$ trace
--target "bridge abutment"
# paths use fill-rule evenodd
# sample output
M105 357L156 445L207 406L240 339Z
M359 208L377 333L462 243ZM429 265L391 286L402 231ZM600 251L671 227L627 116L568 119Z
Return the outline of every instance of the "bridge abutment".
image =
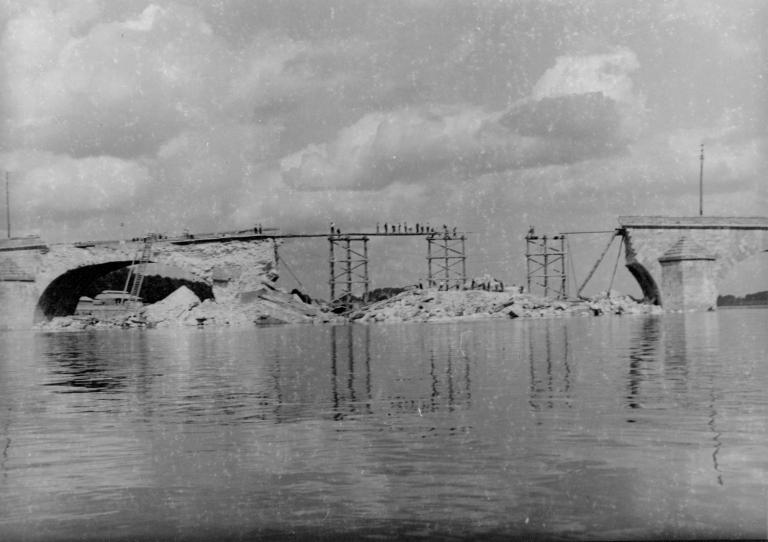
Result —
M0 247L0 329L30 329L37 322L73 313L82 292L98 277L120 268L128 266L134 261L139 244L131 242L109 242L80 245L63 244L47 245L39 242L33 245ZM177 244L171 241L157 243L153 248L151 261L182 270L213 287L217 301L227 303L237 302L243 294L258 290L264 281L276 279L273 242L266 240L223 240L215 242L196 244ZM226 276L222 277L221 268L227 268Z

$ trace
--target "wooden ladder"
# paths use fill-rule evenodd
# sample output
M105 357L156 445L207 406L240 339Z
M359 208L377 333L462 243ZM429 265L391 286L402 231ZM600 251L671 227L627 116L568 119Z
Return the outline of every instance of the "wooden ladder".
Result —
M129 294L134 298L138 298L140 293L144 278L147 264L150 260L152 253L152 246L155 239L155 234L150 234L144 238L144 242L141 251L134 260L126 282L125 290L127 291L130 282L130 289Z

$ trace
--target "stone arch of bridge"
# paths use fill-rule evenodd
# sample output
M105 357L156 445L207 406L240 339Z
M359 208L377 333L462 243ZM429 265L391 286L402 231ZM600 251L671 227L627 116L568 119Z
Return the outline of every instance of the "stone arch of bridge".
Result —
M643 302L656 305L660 305L660 291L658 285L649 271L639 262L635 260L627 260L626 267L635 279L640 287L643 295Z
M134 262L130 260L122 260L84 266L68 270L51 281L43 291L39 298L35 309L34 322L49 320L57 316L66 316L74 313L79 299L88 286L96 279L115 270L129 266Z

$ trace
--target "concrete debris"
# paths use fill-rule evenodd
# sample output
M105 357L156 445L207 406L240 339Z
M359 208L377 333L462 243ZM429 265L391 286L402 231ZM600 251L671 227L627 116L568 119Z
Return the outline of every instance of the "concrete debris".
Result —
M491 291L474 289L441 291L436 289L413 289L402 292L390 298L355 309L345 317L332 313L328 307L314 303L305 303L300 296L280 290L269 284L250 292L242 293L235 302L221 303L209 299L202 301L184 285L162 301L146 307L139 313L125 316L108 321L98 321L94 318L57 317L42 327L51 330L73 330L118 327L164 327L265 326L302 323L323 323L434 322L494 319L580 317L591 316L633 314L661 314L661 307L639 303L630 297L606 293L586 301L554 300L520 292L518 288L511 288L501 291Z
M164 299L143 309L141 313L149 326L161 326L167 323L170 324L177 322L181 319L185 319L187 313L202 302L195 293L185 286L181 286Z
M438 291L433 289L403 292L391 298L368 306L352 314L349 319L359 322L431 322L453 320L508 318L531 318L560 317L617 314L661 313L661 307L642 304L628 296L606 297L598 297L589 301L555 301L528 294L521 293L517 290L496 292L483 290Z

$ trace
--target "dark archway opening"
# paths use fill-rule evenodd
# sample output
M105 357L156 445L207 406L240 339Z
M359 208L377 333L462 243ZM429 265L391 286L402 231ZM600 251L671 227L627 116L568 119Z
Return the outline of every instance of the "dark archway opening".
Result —
M52 281L40 296L35 310L34 321L38 322L51 319L58 316L65 316L74 314L79 299L91 283L99 277L121 268L129 266L134 262L131 261L116 261L73 269L61 275Z
M626 266L639 285L643 294L643 302L656 305L660 305L660 294L659 289L654 279L644 266L635 261L636 262L627 263Z
M123 290L128 269L134 262L130 261L114 261L90 266L86 266L71 270L58 277L49 284L40 297L35 310L34 321L39 322L59 316L68 316L74 314L81 296L94 296L104 290ZM211 287L203 282L198 282L155 275L145 276L141 296L145 303L153 303L165 298L182 285L189 287L202 300L214 297Z
M177 277L163 276L155 274L145 276L141 290L141 298L145 304L151 304L162 300L182 286L186 286L202 300L214 298L211 286L204 282ZM105 290L123 290L130 268L124 267L97 278L85 291L83 295L93 297Z

